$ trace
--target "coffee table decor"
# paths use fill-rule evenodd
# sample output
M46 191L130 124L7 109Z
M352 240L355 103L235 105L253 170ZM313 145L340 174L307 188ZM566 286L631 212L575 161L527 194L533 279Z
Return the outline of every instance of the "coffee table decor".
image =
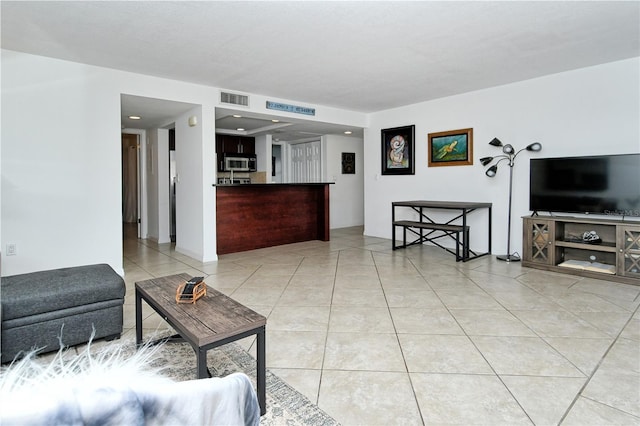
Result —
M206 284L203 280L203 277L194 277L189 280L184 282L180 284L176 290L176 303L194 303L200 298L206 295L207 288Z

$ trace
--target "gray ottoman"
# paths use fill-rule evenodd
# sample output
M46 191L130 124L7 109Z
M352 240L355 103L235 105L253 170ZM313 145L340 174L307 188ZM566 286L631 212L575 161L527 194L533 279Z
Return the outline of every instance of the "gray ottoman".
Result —
M32 349L40 349L44 352L57 351L61 346L71 346L88 342L94 329L95 333L94 339L103 338L111 339L118 338L122 332L123 324L123 309L125 290L124 280L107 264L98 264L30 273L0 278L1 310L1 335L0 346L2 363L12 361L16 355L20 357Z

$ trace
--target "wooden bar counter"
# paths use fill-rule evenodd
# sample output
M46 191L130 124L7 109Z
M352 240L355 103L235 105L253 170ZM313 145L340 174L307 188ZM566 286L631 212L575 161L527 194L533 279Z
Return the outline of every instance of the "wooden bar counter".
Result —
M305 183L289 184L268 183L264 184L252 184L216 185L217 223L217 251L218 255L312 240L329 241L329 183Z

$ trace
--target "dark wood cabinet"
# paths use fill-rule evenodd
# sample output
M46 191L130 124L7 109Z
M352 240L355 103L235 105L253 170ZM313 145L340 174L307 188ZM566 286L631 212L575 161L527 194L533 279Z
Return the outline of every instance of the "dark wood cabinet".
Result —
M313 240L329 241L330 236L329 205L329 183L291 184L279 184L224 185L216 187L216 207L217 251L218 255Z
M232 153L255 154L255 138L253 137L233 135L228 135L216 134L216 153Z

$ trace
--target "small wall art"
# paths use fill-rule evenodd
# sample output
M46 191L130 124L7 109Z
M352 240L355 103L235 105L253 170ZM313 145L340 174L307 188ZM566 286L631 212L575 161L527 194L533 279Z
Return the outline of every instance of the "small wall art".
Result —
M473 128L433 133L428 133L428 167L443 166L460 166L473 164Z
M381 133L382 161L382 175L415 175L414 142L415 125L386 129L382 129Z
M355 153L342 153L342 174L355 174Z

